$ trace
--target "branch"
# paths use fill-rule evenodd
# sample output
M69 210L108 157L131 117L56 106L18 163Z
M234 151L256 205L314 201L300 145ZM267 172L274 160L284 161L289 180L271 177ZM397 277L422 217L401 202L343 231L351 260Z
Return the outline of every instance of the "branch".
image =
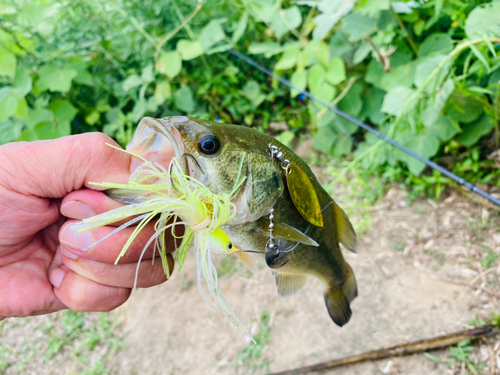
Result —
M430 339L417 341L411 343L395 346L390 348L367 352L366 353L328 362L325 362L314 365L271 374L274 375L297 375L320 371L342 366L358 363L370 360L379 360L392 357L401 356L424 352L457 344L462 341L467 340L476 340L483 337L494 336L499 333L493 324L484 326L458 332Z

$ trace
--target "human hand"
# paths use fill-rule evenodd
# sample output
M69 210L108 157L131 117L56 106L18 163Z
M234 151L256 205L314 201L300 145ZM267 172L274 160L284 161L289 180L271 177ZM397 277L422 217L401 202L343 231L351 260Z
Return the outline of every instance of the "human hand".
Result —
M79 190L85 187L97 189L88 182L103 182L126 183L129 177L130 155L110 147L105 143L117 144L103 133L88 133L47 141L12 143L0 147L0 320L4 317L38 315L68 308L78 311L109 311L124 303L128 298L133 285L138 260L145 244L154 231L152 222L142 231L117 266L113 264L134 227L127 228L85 251L88 246L114 230L111 225L76 235L68 228L75 220L86 218L122 206L99 191L85 189ZM166 281L160 261L151 262L153 251L152 247L145 252L138 276L138 287L149 287ZM173 270L174 259L169 255L169 266ZM174 247L172 238L168 238L170 249Z

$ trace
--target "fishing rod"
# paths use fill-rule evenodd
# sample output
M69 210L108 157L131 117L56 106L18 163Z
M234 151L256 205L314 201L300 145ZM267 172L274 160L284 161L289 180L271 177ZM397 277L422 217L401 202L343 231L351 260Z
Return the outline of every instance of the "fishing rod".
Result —
M369 125L361 121L341 110L333 106L307 91L299 88L286 79L278 75L249 57L233 49L229 49L228 52L259 70L265 74L277 80L286 86L297 91L312 100L324 106L341 117L360 127L416 159L439 172L459 184L465 187L470 191L486 199L496 205L500 207L500 200L496 198L464 179L432 161L422 156L391 138L382 133Z

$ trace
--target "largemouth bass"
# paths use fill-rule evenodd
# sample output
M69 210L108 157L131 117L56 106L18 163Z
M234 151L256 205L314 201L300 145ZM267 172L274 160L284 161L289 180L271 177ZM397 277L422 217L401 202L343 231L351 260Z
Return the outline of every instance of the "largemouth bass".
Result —
M168 167L169 155L176 154L187 174L203 183L215 194L222 193L232 194L237 213L233 219L220 228L231 240L228 244L221 240L222 246L233 246L241 260L253 271L259 260L274 270L278 293L282 296L293 294L305 285L310 274L320 280L325 286L324 297L329 314L337 325L342 326L348 322L351 316L350 302L357 296L357 287L353 271L343 257L339 244L340 242L349 250L356 252L356 236L347 216L322 187L304 161L276 139L252 129L241 126L223 124L180 116L174 116L161 119L143 118L127 150ZM108 195L131 204L130 196L123 200L119 191L111 191ZM219 238L226 238L223 233Z

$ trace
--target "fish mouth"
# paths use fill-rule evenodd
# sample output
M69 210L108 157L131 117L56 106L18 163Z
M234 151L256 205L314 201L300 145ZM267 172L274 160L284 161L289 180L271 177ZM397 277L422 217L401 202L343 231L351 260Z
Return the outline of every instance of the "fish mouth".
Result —
M132 140L126 147L127 151L148 161L157 163L168 169L172 159L176 159L184 172L189 175L186 161L184 157L184 152L185 148L180 134L175 124L189 120L186 116L173 116L160 119L150 117L146 117L141 120L135 132ZM144 161L134 156L131 163L130 168L131 174Z

